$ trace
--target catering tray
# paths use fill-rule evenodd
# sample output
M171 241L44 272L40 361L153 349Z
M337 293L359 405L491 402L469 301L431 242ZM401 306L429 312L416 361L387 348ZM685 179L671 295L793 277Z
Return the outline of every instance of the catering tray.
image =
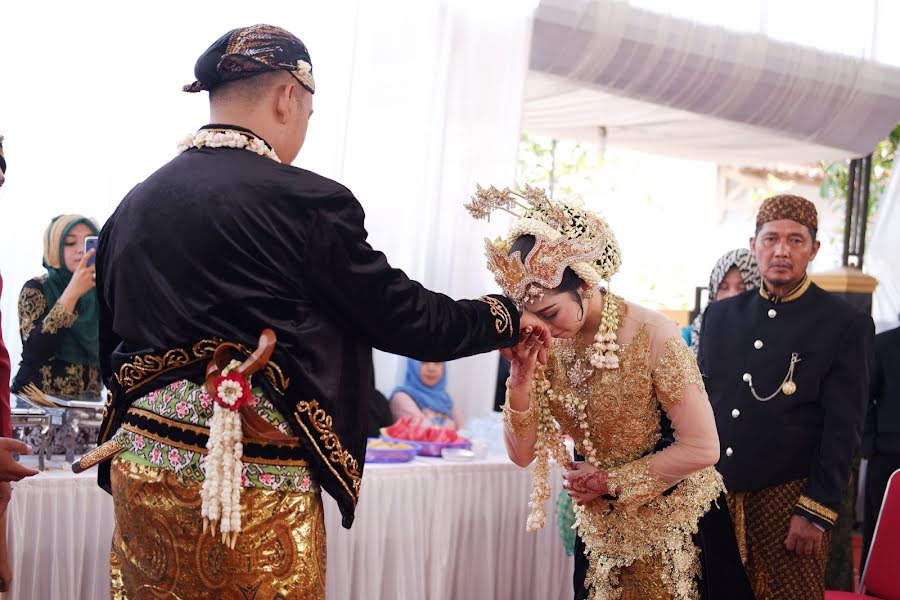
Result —
M471 449L471 441L467 439L462 439L455 442L433 442L414 440L407 440L391 437L385 432L385 428L381 428L382 439L393 442L406 443L413 443L419 445L418 453L420 456L441 457L443 449L449 448Z
M418 443L404 440L384 440L380 438L368 438L366 452L366 463L399 463L408 462L414 459L419 448ZM403 446L396 448L387 448L373 447L373 444L382 443L386 442Z

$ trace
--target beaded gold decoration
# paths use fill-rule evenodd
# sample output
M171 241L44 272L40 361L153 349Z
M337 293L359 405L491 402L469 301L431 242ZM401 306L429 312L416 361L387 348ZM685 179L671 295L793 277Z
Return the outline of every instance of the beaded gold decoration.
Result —
M651 454L637 460L609 470L609 489L614 491L618 502L623 506L643 504L655 498L672 486L659 477L652 469L650 463Z
M514 437L521 438L525 437L528 433L537 424L536 415L535 404L532 400L525 411L518 411L512 408L509 403L509 390L507 387L506 400L502 407L503 419L505 427Z
M492 186L486 189L478 185L476 194L465 207L475 219L487 219L493 210L504 210L517 218L509 230L506 240L486 241L486 255L489 268L505 295L520 305L538 300L545 290L557 287L561 282L566 268L570 268L584 281L593 287L610 278L619 268L621 261L619 245L607 224L594 213L584 209L576 202L563 202L551 200L542 189L526 186L523 192L513 192L508 188L500 190ZM535 245L524 259L517 251L509 255L510 244L523 235L535 236Z
M660 436L660 411L681 402L687 385L703 385L694 359L677 336L653 345L663 344L660 358L652 361L649 328L642 324L627 345L617 351L622 364L619 369L598 370L576 385L569 380L560 350L565 340L555 340L546 366L536 372L533 401L540 408L535 455L537 461L530 504L529 531L540 527L545 521L543 504L549 496L547 461L550 455L560 462L567 460L562 442L562 430L572 435L576 448L590 464L609 473L609 486L618 493L614 501L599 499L576 508L576 527L585 544L589 565L585 582L591 600L621 597L634 564L648 565L664 580L672 598L686 600L698 597L695 580L700 568L698 551L691 538L699 519L724 490L722 479L713 467L703 469L678 482L667 482L652 470L650 460ZM627 305L611 294L606 299L617 304L622 319L627 311Z

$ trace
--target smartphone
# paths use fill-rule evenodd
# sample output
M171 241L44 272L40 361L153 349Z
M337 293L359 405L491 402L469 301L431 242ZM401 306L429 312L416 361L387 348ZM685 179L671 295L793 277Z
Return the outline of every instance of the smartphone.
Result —
M88 259L87 266L91 266L94 265L96 258L96 252L98 241L98 236L86 236L84 242L84 252L87 253L91 249L95 249L95 254Z

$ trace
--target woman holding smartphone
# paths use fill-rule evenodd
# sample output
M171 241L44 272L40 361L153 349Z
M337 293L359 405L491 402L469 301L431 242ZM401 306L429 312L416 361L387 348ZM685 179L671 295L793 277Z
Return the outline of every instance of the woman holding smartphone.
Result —
M98 235L98 226L90 219L80 215L61 215L51 221L43 240L45 273L26 282L19 296L18 309L23 351L18 372L13 382L12 391L18 392L30 384L51 396L78 396L86 392L99 394L101 390L99 363L99 317L94 278L93 249L85 253L85 240Z

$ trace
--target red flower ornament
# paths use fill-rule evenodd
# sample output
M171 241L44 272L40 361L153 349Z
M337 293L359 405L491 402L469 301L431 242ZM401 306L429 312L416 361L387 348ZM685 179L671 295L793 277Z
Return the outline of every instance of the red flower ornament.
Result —
M247 379L240 374L232 372L227 375L216 377L214 381L214 390L211 390L214 401L224 408L235 411L251 400L251 388Z

